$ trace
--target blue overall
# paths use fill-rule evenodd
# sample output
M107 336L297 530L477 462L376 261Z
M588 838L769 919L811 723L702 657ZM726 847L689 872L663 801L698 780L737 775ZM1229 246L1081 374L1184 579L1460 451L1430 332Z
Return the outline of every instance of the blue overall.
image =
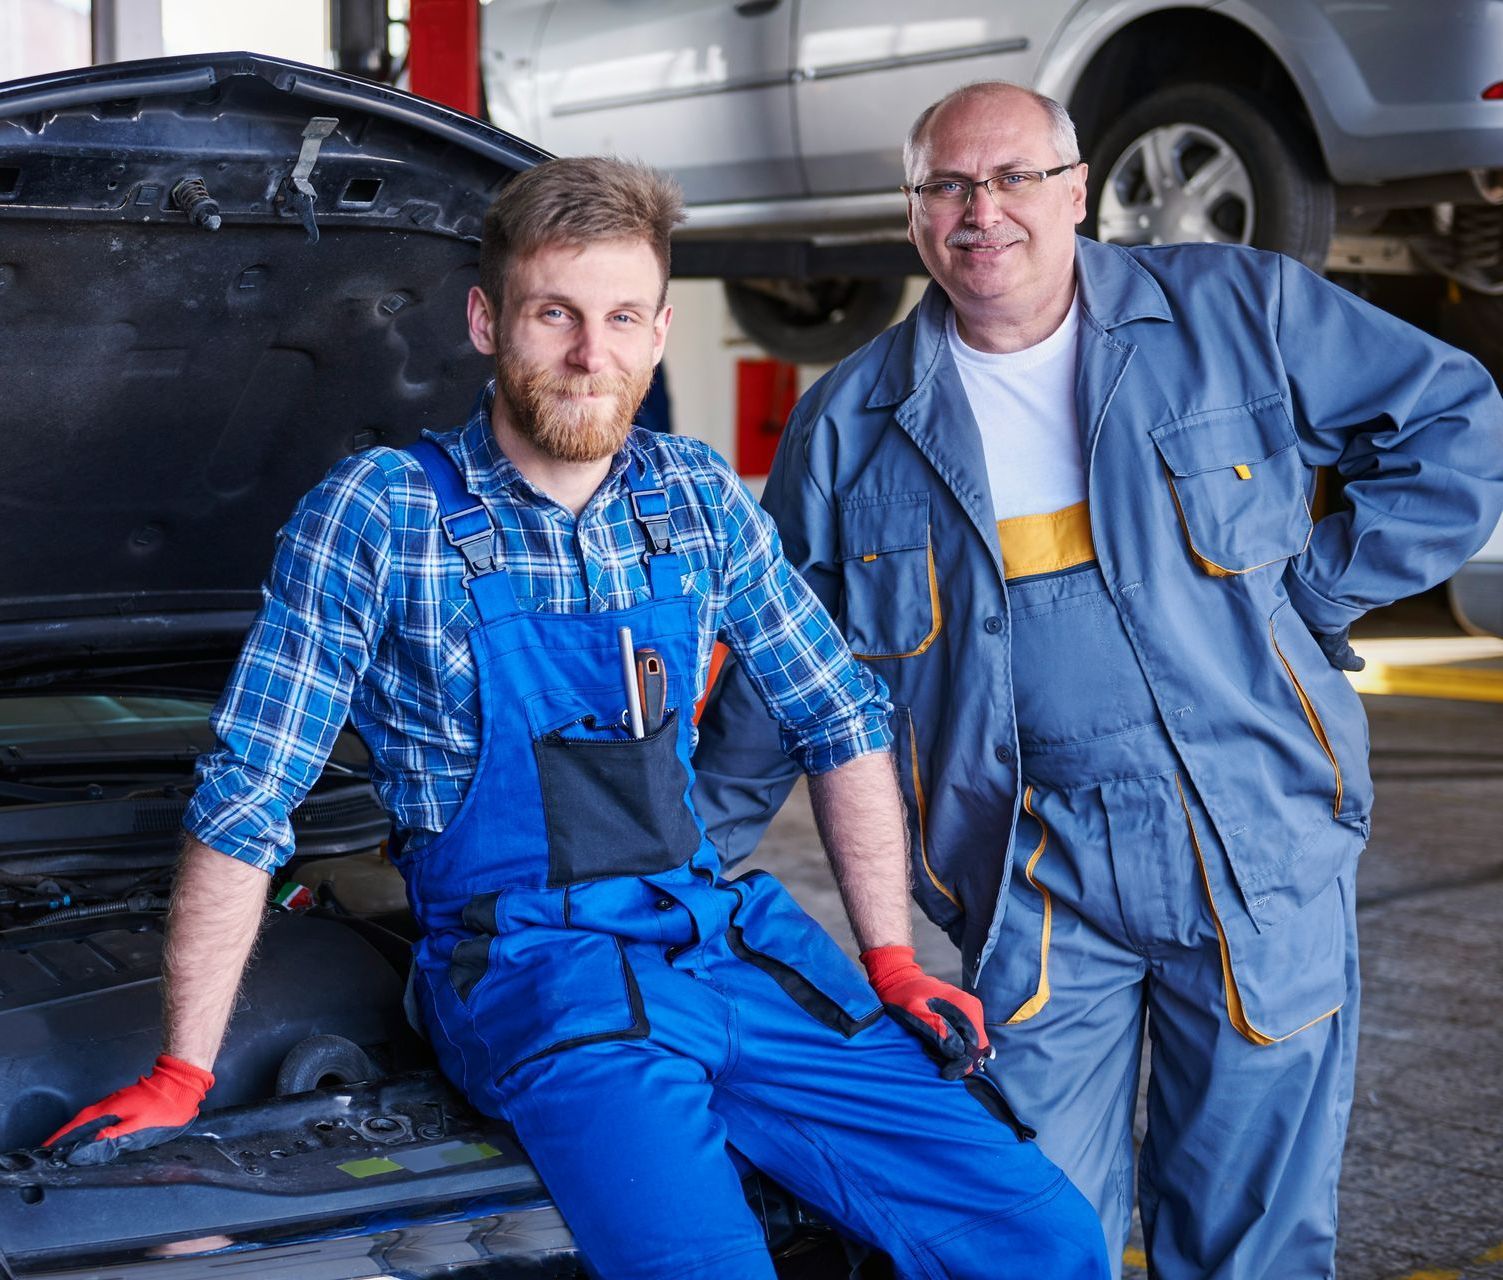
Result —
M652 474L627 473L635 509L646 536L651 599L627 609L588 614L520 610L504 568L495 562L490 520L443 451L425 442L413 448L438 493L445 534L466 560L478 624L470 631L481 696L481 759L460 811L437 839L398 861L424 935L415 950L414 995L442 1068L480 1110L510 1121L595 1271L604 1277L766 1279L774 1274L760 1225L746 1203L731 1148L790 1189L848 1234L890 1254L902 1277L1104 1277L1108 1270L1095 1214L1057 1169L988 1107L984 1088L943 1081L915 1041L883 1015L875 994L834 942L764 873L727 881L688 799L698 616L668 541L667 498ZM617 630L661 653L669 676L668 716L658 731L634 740L620 726L624 705Z
M1352 870L1347 870L1280 928L1259 932L1242 902L1227 857L1182 767L1095 562L1007 583L1024 795L999 944L979 983L1003 1078L1021 1113L1050 1117L1039 1142L1098 1208L1115 1265L1129 1232L1133 1181L1133 1121L1145 1019L1151 1042L1147 1135L1139 1162L1139 1199L1150 1272L1159 1280L1297 1280L1334 1275L1336 1185L1353 1082L1358 985Z

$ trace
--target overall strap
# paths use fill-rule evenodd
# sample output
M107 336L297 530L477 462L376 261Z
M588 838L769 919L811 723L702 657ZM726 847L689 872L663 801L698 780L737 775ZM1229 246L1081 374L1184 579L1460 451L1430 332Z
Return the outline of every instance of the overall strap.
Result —
M422 439L410 446L408 451L420 463L435 492L440 511L440 526L446 539L463 557L466 567L463 582L473 598L482 621L490 621L517 611L515 594L508 575L498 558L498 534L488 510L467 490L461 470L444 449L430 440Z
M671 550L671 525L667 492L661 485L650 461L644 455L639 463L634 461L627 466L625 474L629 489L629 500L634 516L643 529L648 549L646 557L651 593L654 599L662 599L683 594L683 558Z

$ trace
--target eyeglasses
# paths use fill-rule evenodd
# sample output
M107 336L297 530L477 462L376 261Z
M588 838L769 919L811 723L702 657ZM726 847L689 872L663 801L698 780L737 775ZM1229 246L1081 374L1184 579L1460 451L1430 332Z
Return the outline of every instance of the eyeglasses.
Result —
M927 212L955 212L970 206L977 188L985 188L997 205L1011 205L1026 202L1040 190L1044 181L1079 166L1080 160L1042 171L1011 170L977 181L960 178L945 178L901 188L905 194L917 198L920 207Z

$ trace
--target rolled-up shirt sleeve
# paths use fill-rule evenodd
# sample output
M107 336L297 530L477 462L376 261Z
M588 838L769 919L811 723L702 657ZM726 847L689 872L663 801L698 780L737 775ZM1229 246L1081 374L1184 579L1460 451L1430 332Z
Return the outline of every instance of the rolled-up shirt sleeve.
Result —
M860 755L890 749L892 739L888 723L891 707L884 682L854 657L823 605L784 556L776 527L732 470L716 457L721 480L727 554L727 603L719 632L780 727L782 747L808 774L824 774Z
M294 852L290 815L316 781L345 722L354 689L369 664L384 625L391 542L390 508L384 476L372 462L358 457L344 460L301 502L279 535L272 566L263 588L263 604L251 626L230 679L211 717L218 746L197 761L197 786L183 821L188 831L207 846L271 872Z

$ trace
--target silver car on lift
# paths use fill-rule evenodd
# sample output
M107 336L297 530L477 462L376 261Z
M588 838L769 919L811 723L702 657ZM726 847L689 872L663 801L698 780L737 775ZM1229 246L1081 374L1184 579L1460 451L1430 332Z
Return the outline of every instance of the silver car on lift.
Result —
M903 236L901 141L919 110L952 88L975 79L1002 78L1031 85L1068 105L1090 168L1087 235L1126 245L1202 240L1250 244L1288 253L1474 353L1503 381L1503 3L1321 0L975 0L670 0L646 5L607 0L493 0L484 9L482 69L491 119L557 153L622 152L672 169L684 184L692 214L677 251L681 274L720 276L739 327L772 354L805 364L837 360L892 322L905 276L922 270ZM1503 531L1452 586L1454 608L1467 625L1503 630Z
M846 353L888 323L901 291L895 278L917 268L902 242L901 139L921 107L961 83L996 76L1032 85L1070 107L1091 169L1088 234L1124 245L1213 239L1283 250L1316 267L1364 274L1370 293L1428 309L1441 331L1503 369L1503 3L1456 0L1441 6L1386 0L1356 5L1343 0L927 0L923 5L866 0L685 0L639 5L610 0L494 0L483 8L483 73L492 120L560 154L611 151L641 156L678 174L693 208L684 240L695 273L725 276L732 310L748 334L783 357L818 363Z

